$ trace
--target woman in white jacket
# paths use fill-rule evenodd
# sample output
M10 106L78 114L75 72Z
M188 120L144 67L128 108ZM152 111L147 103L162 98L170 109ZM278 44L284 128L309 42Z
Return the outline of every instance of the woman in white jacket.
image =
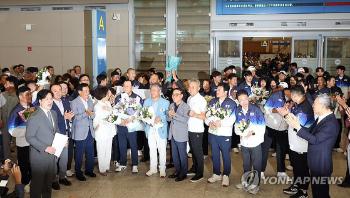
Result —
M113 109L109 99L112 95L111 91L106 87L98 87L94 93L95 98L98 100L94 107L95 117L93 121L93 124L95 132L95 136L97 151L98 163L99 167L99 171L101 175L106 176L107 174L106 172L110 169L110 165L112 145L113 138L116 134L116 125L107 121L108 116L112 113Z

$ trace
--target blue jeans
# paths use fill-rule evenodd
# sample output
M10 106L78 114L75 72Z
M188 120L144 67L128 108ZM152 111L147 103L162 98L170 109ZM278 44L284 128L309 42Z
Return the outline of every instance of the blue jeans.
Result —
M138 155L137 136L137 132L128 132L128 131L127 127L121 126L117 126L118 134L118 138L120 157L120 165L125 166L127 165L127 148L128 142L131 150L132 166L137 166L138 164Z
M75 167L76 175L82 175L81 167L84 153L85 153L85 159L86 157L85 164L85 173L93 173L94 163L94 140L90 131L89 130L87 138L84 140L76 140L75 143L76 146L75 151Z
M209 133L208 138L209 138L209 142L211 146L212 152L213 170L214 174L219 175L221 175L220 166L220 153L221 151L224 167L223 175L229 176L231 172L231 154L230 156L231 148L231 136L220 136L214 135Z
M171 141L172 148L172 152L173 162L175 167L176 173L179 177L183 177L187 175L188 164L187 155L187 142L178 142L173 139L175 138L172 138Z

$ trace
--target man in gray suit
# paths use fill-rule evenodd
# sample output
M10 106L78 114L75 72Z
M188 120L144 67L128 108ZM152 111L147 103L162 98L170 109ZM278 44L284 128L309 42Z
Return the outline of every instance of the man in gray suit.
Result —
M89 88L87 84L83 83L78 85L77 89L79 96L71 102L71 109L75 116L74 115L72 126L72 138L75 142L75 164L76 178L80 181L87 181L81 170L82 163L84 152L85 154L85 175L92 177L96 177L96 173L93 173L94 163L94 138L95 136L93 126L93 119L95 116L93 110L93 102L90 96Z
M172 152L173 161L175 168L176 172L168 177L171 178L176 178L175 180L176 182L184 180L187 176L188 163L187 160L187 152L188 130L188 124L190 107L183 101L183 91L177 88L173 90L172 97L174 102L170 105L169 116L169 121L171 121L170 125L169 136L169 140L171 140Z
M56 173L56 165L57 159L54 154L55 154L56 149L51 146L55 135L55 133L59 132L57 121L57 116L55 112L51 110L53 102L53 94L48 90L44 89L38 92L37 97L40 105L37 109L29 118L27 122L27 127L25 136L27 141L30 145L30 160L32 175L30 186L30 197L37 198L43 197L47 198L51 197L51 185L55 177Z

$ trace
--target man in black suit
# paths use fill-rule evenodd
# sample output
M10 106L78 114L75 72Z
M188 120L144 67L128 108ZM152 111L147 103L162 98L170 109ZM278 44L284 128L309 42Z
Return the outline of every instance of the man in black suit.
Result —
M314 100L313 106L314 114L318 116L316 122L309 128L301 127L298 119L292 114L288 114L286 117L288 124L294 127L298 136L308 141L308 165L310 169L312 190L313 197L322 198L329 198L329 187L328 180L331 175L333 170L332 155L332 150L338 135L339 130L339 125L334 114L332 110L332 100L329 96L325 94L321 94Z

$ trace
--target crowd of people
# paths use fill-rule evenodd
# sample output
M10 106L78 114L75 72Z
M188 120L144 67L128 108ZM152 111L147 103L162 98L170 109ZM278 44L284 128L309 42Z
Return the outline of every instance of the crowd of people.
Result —
M235 66L229 66L222 71L213 71L209 79L180 79L176 71L163 73L153 68L143 73L136 73L135 69L129 68L124 74L118 67L108 75L103 73L92 79L78 65L62 75L56 75L53 66L45 67L50 74L48 78L50 85L44 86L37 83L38 68L16 65L10 69L4 67L0 80L0 116L1 142L0 157L3 162L3 174L7 176L11 172L10 163L16 162L12 169L16 180L16 197L23 197L24 191L30 192L31 197L50 197L52 189L59 190L61 185L70 186L71 182L68 178L74 175L80 181L86 181L88 177L96 177L94 171L95 157L98 162L98 171L101 176L107 176L113 169L117 172L127 171L129 166L133 174L139 173L138 166L140 162L149 162L149 170L145 173L148 177L159 173L160 178L167 177L167 169L176 168L167 178L173 178L176 182L184 181L189 175L191 183L204 180L204 160L210 155L213 168L211 177L207 179L208 183L220 182L225 187L230 186L231 162L231 151L242 154L244 173L254 173L259 182L252 184L248 181L244 180L235 187L256 195L259 191L261 178L264 178L270 149L274 148L277 161L277 177L289 179L285 169L293 170L292 185L282 191L292 197L308 197L307 191L311 182L313 197L330 197L328 182L320 184L304 178L329 178L332 174L332 151L343 152L347 157L347 167L346 176L339 186L350 187L349 166L349 148L341 147L341 142L348 142L346 128L350 127L350 111L348 99L350 88L350 78L345 75L345 66L338 66L336 76L331 75L321 67L317 68L313 77L308 67L298 67L296 63L287 64L277 59L266 60L261 65L248 65L239 76ZM144 108L151 109L154 115L152 122L146 122L134 116L120 117L110 122L109 118L117 108L126 102L133 103ZM56 149L51 145L56 132L68 136L68 142L59 157L55 156ZM290 158L291 166L286 166L285 159ZM139 95L139 90L147 90L146 95ZM126 160L130 150L131 161ZM98 86L91 85L95 79ZM188 163L188 157L192 158L192 163ZM11 154L16 150L16 158ZM15 150L11 143L17 145Z

